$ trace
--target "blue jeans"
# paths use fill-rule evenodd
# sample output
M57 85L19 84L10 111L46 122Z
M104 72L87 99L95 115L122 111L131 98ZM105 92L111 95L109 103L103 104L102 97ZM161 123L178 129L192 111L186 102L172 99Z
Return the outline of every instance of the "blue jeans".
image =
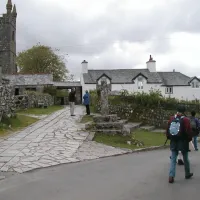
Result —
M178 153L178 151L170 151L172 152L171 157L170 169L169 174L170 177L175 177L176 171L176 164ZM182 152L184 163L185 172L185 176L189 175L190 173L190 165L188 157L188 152L186 151L184 152Z
M199 149L198 148L198 137L196 135L193 139L193 142L195 150Z

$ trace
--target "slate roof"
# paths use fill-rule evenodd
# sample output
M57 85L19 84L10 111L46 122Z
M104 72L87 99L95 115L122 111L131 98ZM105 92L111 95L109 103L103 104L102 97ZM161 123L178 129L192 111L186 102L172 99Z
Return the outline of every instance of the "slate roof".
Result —
M78 82L53 82L54 86L61 87L81 87L81 83L77 81Z
M88 70L88 74L83 74L84 79L85 83L92 83L90 84L96 83L96 80L104 74L110 77L112 83L121 83L119 84L126 83L133 83L133 79L137 77L140 74L142 74L146 77L148 77L148 83L161 83L162 81L157 73L150 73L148 69L116 69L114 70Z
M17 74L13 75L7 75L4 77L10 80L10 84L18 86L22 86L39 85L53 85L53 76L50 74Z
M96 84L96 82L101 76L105 74L107 76L111 79L111 83L116 84L124 84L133 83L135 78L139 75L142 75L147 78L147 83L154 83L161 84L167 86L189 86L189 82L191 78L179 72L151 72L147 69L113 69L109 70L88 70L88 74L83 74L84 82L87 84Z
M158 72L158 73L162 79L163 81L163 85L170 86L190 86L189 82L191 79L191 78L179 72Z

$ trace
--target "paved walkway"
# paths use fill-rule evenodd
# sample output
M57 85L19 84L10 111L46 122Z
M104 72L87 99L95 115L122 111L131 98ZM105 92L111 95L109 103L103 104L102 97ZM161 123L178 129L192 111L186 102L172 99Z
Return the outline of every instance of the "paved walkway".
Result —
M126 153L125 151L104 145L93 142L89 142L85 141L89 133L84 131L84 125L77 122L80 118L84 111L82 106L76 106L76 116L72 118L69 114L69 109L68 107L53 114L41 120L37 123L27 128L20 132L5 139L0 139L0 171L7 172L16 172L21 173L35 169L39 168L48 167L61 164L68 163L77 162L90 159L94 159L107 156Z

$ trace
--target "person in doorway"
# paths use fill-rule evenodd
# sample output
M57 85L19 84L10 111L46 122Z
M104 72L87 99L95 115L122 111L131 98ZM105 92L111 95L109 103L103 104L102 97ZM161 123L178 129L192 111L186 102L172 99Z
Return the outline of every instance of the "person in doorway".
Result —
M185 172L185 177L186 179L190 179L193 175L194 174L190 172L190 165L188 157L189 145L189 143L192 139L192 133L190 124L190 120L185 116L185 110L186 110L184 105L180 105L177 109L177 114L176 112L175 116L170 117L170 120L169 120L167 129L166 134L167 137L170 141L171 158L170 162L169 179L169 183L173 183L174 181L176 170L176 161L180 150L183 156Z
M90 96L88 91L86 89L86 91L83 97L84 103L84 104L86 107L86 111L87 115L90 115L90 105L89 107L90 101Z
M76 116L74 115L75 105L76 97L76 93L74 88L72 88L70 93L69 94L69 98L70 112L71 116Z
M192 143L193 143L195 151L198 151L198 138L200 127L199 120L194 116L196 116L196 112L194 111L191 112L190 122L192 131L193 139Z

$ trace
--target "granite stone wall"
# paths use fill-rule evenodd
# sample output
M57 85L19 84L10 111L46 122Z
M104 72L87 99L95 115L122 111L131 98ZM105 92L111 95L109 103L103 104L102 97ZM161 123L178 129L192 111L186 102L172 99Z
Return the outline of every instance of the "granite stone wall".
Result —
M138 122L142 122L145 124L151 125L160 128L166 128L167 122L170 116L174 115L175 114L174 111L170 110L165 110L161 108L156 108L152 109L144 107L142 107L138 105L126 105L128 104L112 105L110 103L109 108L110 115L111 114L117 114L119 117L130 120L131 121Z
M1 77L0 82L0 121L1 121L3 117L13 117L15 114L15 103L14 92L13 87L9 84L9 80L3 79Z
M23 95L21 95L15 96L15 98L16 108L19 109L34 108L39 106L39 104L43 103L46 107L54 105L54 99L51 95L42 93L34 92L27 92Z

